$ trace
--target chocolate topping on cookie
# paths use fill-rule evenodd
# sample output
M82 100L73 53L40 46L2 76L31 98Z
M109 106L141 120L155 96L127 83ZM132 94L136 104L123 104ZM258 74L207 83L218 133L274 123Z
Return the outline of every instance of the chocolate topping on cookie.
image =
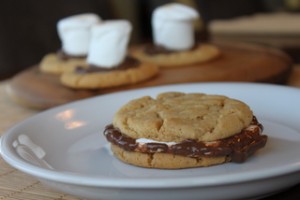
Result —
M74 58L78 58L85 59L86 57L86 55L80 55L82 56L76 55L77 56L73 55L70 55L65 52L61 49L56 52L57 58L64 61Z
M173 51L175 50L168 49L160 45L158 45L148 44L144 46L144 53L150 55L150 56L153 55L166 54L170 54L178 52L179 51ZM195 50L198 46L199 45L195 45L190 49L185 51L191 51Z
M135 68L139 66L140 63L139 60L135 59L136 58L130 57L128 56L122 63L112 68L102 67L101 66L89 65L89 67L77 67L76 69L76 73L82 74L89 73L106 72L118 70L126 70L131 68Z

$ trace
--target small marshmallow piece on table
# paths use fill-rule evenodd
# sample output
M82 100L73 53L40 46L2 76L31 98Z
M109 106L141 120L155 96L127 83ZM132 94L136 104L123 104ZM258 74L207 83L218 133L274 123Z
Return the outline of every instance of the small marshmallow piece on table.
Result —
M194 9L190 7L181 4L175 3L171 3L159 7L155 9L152 16L152 21L153 37L155 45L160 45L166 48L171 50L178 51L187 50L193 47L195 42L194 33L193 20L199 18L198 12Z
M65 53L72 56L82 56L87 55L88 50L90 42L90 30L92 26L101 22L101 18L97 15L93 13L86 13L84 14L80 14L72 16L59 20L57 24L57 29L59 37L62 43L62 48Z
M128 43L129 41L132 28L131 24L126 20L110 20L93 26L91 32L91 41L88 55L87 60L88 64L101 67L110 68L117 66L123 62L126 56L127 52Z

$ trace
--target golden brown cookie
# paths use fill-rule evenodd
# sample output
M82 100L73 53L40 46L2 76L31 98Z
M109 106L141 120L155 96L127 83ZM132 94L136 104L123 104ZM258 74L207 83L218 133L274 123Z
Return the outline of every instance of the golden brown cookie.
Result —
M215 95L198 94L194 93L188 94L176 92L169 92L158 95L156 100L148 96L133 100L126 104L116 113L113 121L113 125L119 128L122 133L134 138L146 138L156 140L170 142L168 141L179 142L188 138L203 141L212 141L223 138L229 137L239 132L250 124L253 116L252 112L246 104L240 101L223 96Z
M93 89L113 87L119 86L123 85L134 84L138 82L144 81L158 74L159 69L156 65L147 63L141 63L140 61L139 66L126 69L115 70L100 72L83 73L79 73L75 71L69 72L62 74L61 79L61 83L66 86L77 89Z
M56 53L52 53L44 56L40 63L40 70L46 73L57 74L61 74L65 72L69 72L74 70L76 67L81 66L86 66L86 59L84 58L78 58L72 57L65 59L61 59Z
M127 163L143 167L170 169L195 167L215 165L231 161L234 162L243 162L251 155L259 149L265 146L267 140L267 136L261 135L263 128L261 124L257 121L248 105L238 100L220 95L211 95L200 93L165 92L158 95L156 99L147 96L132 100L120 108L116 113L113 120L113 124L109 125L105 128L104 134L106 138L111 144L112 151L117 158Z
M211 60L214 59L220 55L220 51L219 48L212 44L199 44L194 48L190 50L186 51L177 51L165 53L152 53L150 54L145 52L146 45L144 45L137 47L132 48L130 52L132 56L133 56L143 61L151 63L154 63L161 67L167 68L178 67L183 67L189 65L200 63L203 63Z

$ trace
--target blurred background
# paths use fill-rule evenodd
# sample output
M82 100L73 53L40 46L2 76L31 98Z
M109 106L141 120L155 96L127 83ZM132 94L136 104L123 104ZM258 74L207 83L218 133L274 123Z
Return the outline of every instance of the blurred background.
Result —
M33 0L0 0L0 79L4 79L12 76L20 71L39 63L41 59L45 54L57 51L60 47L60 43L56 30L56 24L59 19L72 15L88 12L93 12L98 14L103 19L117 19L121 18L130 20L134 27L131 39L131 44L138 44L152 40L151 29L151 14L154 8L160 5L175 1L167 0L45 0L41 1ZM209 38L215 40L229 40L245 42L252 42L275 47L283 50L290 54L295 63L300 61L300 0L177 0L177 2L183 3L198 9L201 15L201 19L195 23L197 32L204 40Z

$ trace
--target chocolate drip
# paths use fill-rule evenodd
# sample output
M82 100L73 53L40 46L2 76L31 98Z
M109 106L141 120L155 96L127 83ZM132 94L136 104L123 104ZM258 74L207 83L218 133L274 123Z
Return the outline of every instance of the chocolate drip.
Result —
M121 133L119 129L116 128L112 125L108 125L105 129L104 134L108 141L128 151L134 151L144 153L169 153L194 158L198 158L202 156L214 157L223 156L229 156L232 162L243 162L256 151L261 148L264 147L267 141L267 136L260 134L263 128L263 126L259 123L254 116L251 125L257 125L252 130L244 129L239 133L231 137L210 142L206 143L192 139L188 139L176 144L168 146L167 144L159 143L147 143L140 145L136 142L136 140L125 135Z
M111 68L101 67L102 66L89 65L89 67L87 68L81 67L77 67L76 69L76 73L84 74L87 73L107 72L117 70L126 70L132 68L138 67L140 63L138 60L132 57L126 57L126 59L119 65Z
M106 136L107 140L110 142L114 144L117 144L118 146L122 146L123 149L129 151L134 151L137 146L135 139L128 137L122 134L119 130L114 128L113 125L109 125L105 128Z
M168 151L168 146L166 144L158 143L147 143L147 145L145 145L146 149L144 151L151 153L159 152L163 153L167 153Z

